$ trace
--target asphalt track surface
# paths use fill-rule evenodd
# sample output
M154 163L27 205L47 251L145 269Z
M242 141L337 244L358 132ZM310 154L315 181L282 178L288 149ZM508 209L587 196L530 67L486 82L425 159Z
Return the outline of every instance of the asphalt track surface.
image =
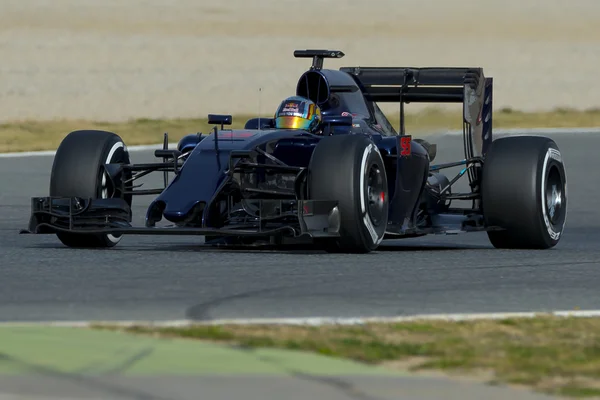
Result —
M13 158L0 158L0 264L3 268L0 283L0 321L145 320L312 317L380 317L430 313L508 312L583 309L600 309L600 211L598 207L600 173L595 165L600 144L600 134L552 134L563 153L568 175L568 217L564 236L556 248L543 251L503 251L492 248L484 232L452 236L432 236L387 242L376 252L365 255L336 255L308 249L260 250L224 250L207 247L199 237L169 236L128 236L115 248L108 250L77 250L66 248L52 235L19 235L18 230L27 227L30 196L47 195L52 156ZM430 140L438 144L438 163L461 158L462 139L458 136L439 136ZM141 225L149 197L139 197L134 208L135 221ZM152 161L152 151L131 153L134 162ZM158 174L145 184L161 185L162 175Z
M598 193L599 172L594 168L600 136L589 134L553 134L566 160L569 186L569 210L566 233L557 248L547 251L501 251L492 248L484 234L427 237L386 243L379 251L366 255L333 255L305 249L286 249L282 251L229 251L205 247L197 237L127 237L114 250L68 250L53 236L17 235L28 222L30 196L47 195L52 156L0 158L1 191L0 196L0 321L147 320L302 317L350 317L395 316L430 313L537 311L600 308L600 263ZM282 375L253 376L231 375L125 377L118 374L91 378L53 371L38 371L35 379L29 376L0 376L0 399L102 398L129 399L297 399L310 397L328 399L541 399L546 397L525 391L439 378L407 376L390 377L338 374L320 376L281 369ZM438 162L460 158L461 139L455 135L432 139L438 146ZM134 209L140 225L149 199L139 199ZM132 154L135 162L151 161L151 151ZM5 354L0 354L0 366L10 361ZM161 175L146 182L160 184Z

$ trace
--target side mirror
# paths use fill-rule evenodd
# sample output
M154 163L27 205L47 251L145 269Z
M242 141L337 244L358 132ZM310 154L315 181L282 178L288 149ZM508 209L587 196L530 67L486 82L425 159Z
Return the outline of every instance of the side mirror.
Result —
M209 124L224 125L231 125L232 123L232 115L208 114L208 122Z

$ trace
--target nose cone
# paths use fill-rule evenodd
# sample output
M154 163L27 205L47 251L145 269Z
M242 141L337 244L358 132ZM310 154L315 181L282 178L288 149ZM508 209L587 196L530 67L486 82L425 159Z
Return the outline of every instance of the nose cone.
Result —
M149 206L146 217L146 226L153 226L164 217L168 221L179 224L185 223L202 224L202 216L206 203L201 201L191 201L184 205L176 204L172 204L169 208L169 204L161 200L155 201Z

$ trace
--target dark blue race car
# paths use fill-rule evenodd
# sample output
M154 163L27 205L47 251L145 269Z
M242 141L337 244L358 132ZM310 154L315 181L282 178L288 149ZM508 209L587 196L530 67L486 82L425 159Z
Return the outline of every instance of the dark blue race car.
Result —
M300 50L294 56L313 58L312 66L298 79L296 95L319 107L321 114L317 125L309 130L278 127L274 118L257 118L247 121L245 129L231 130L223 128L233 122L230 115L209 115L210 123L216 125L210 133L187 135L180 140L177 149L169 149L166 133L163 148L154 152L161 162L146 164L132 164L124 142L117 134L104 131L82 130L69 133L58 148L52 169L49 196L33 198L29 229L22 233L55 234L68 247L113 247L125 234L166 235L202 235L207 243L239 245L309 243L329 251L368 252L376 249L383 240L468 231L485 231L496 248L551 248L559 242L566 218L567 202L565 166L555 141L541 136L505 137L492 141L492 78L485 77L481 68L348 67L337 70L323 69L324 58L343 58L341 51ZM412 102L463 103L464 160L435 166L436 146L406 134L404 124L404 104ZM147 210L144 226L132 226L132 197L139 195L157 195ZM145 190L137 189L136 180L152 172L164 172L163 188ZM401 120L398 133L392 126L377 103L399 103ZM465 175L471 185L469 192L455 193L450 188ZM459 175L449 178L440 171L462 165ZM466 201L467 207L452 207L453 203ZM170 221L171 225L156 224L162 220ZM174 178L168 183L168 173L174 173ZM294 103L283 110L294 110Z

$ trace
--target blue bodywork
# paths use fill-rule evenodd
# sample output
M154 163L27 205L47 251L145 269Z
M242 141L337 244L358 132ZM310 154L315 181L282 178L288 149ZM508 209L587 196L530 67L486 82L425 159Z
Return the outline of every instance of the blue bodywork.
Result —
M158 196L150 207L150 212L155 205L159 203L165 218L170 221L178 223L183 221L193 207L201 203L209 205L220 191L226 180L232 150L250 150L257 147L266 147L269 143L274 145L273 155L287 164L297 166L307 166L313 147L318 142L319 137L298 131L277 130L273 131L253 130L224 130L217 133L212 133L193 146L180 171L170 183L162 194ZM206 224L208 211L211 207L206 207L202 220L202 226L211 226ZM215 135L219 135L218 146L218 151L215 147Z
M192 148L181 170L162 193L154 201L149 210L147 219L153 221L153 209L158 206L166 220L177 223L183 222L196 205L203 203L209 206L227 182L230 155L232 150L250 150L257 147L262 149L271 148L270 154L288 165L302 167L308 166L312 152L320 140L320 136L301 131L281 130L224 130L219 132L218 150L215 149L215 132L203 138L194 146L187 141L198 139L186 138L180 143L179 149L186 151L186 145ZM390 199L390 223L401 225L406 217L412 212L427 177L429 162L426 150L416 142L412 146L412 157L397 158L398 136L385 136L377 132L370 132L370 137L386 158ZM204 207L202 219L202 226L210 227L209 218L210 207Z
M230 185L240 185L228 171L229 169L240 161L231 157L232 151L249 151L259 149L289 166L308 168L312 152L323 136L297 130L278 130L271 127L272 120L268 118L248 120L245 129L231 130L215 130L209 134L196 134L183 137L178 144L178 150L187 155L183 165L175 177L149 207L146 219L147 226L152 226L162 218L183 226L195 226L205 228L218 228L223 226L222 220L217 217L217 200L223 200L222 193ZM434 171L436 167L431 165L428 150L417 141L412 141L410 157L400 157L399 152L401 135L395 130L375 103L367 100L358 81L350 74L341 70L311 69L303 74L298 81L296 95L310 98L320 106L325 120L337 116L352 116L352 125L332 126L330 134L365 134L376 144L384 158L388 180L389 200L389 214L388 233L394 235L406 235L426 233L419 229L418 211L427 203L438 212L449 209L428 196L427 188L441 185L448 182L444 176ZM491 131L491 118L484 121L483 131ZM257 181L267 182L269 178L257 174ZM491 100L484 108L491 110Z
M216 238L272 238L276 235L290 237L338 237L340 233L339 199L310 199L308 175L319 172L311 169L311 158L315 149L324 138L333 135L364 135L380 150L387 178L388 221L384 233L386 238L408 237L437 233L450 233L484 229L479 188L483 158L492 140L492 78L484 78L482 68L347 67L336 70L322 68L323 58L340 58L344 53L325 50L295 51L297 57L313 57L313 66L298 79L295 95L310 99L322 109L323 121L319 134L301 130L275 129L271 118L254 118L246 122L244 129L223 129L232 123L231 116L209 115L209 123L217 125L210 133L188 135L181 138L176 149L170 151L166 134L163 148L155 152L156 157L163 158L163 163L140 164L118 163L102 164L113 198L49 197L33 198L29 232L76 232L96 235L135 234L190 234ZM404 128L404 104L412 102L451 102L463 104L463 133L465 159L442 165L432 165L436 152L434 145L407 135ZM157 195L148 208L145 227L132 227L131 199L133 195ZM164 188L135 191L135 180L154 171L164 171ZM382 102L400 104L400 126L397 132L377 105ZM466 174L472 189L469 193L452 193L451 186ZM440 172L456 165L464 168L451 180ZM453 201L471 201L473 206L462 209L449 207ZM156 223L164 219L173 223L176 227L158 227ZM174 172L174 178L168 183L168 172Z

